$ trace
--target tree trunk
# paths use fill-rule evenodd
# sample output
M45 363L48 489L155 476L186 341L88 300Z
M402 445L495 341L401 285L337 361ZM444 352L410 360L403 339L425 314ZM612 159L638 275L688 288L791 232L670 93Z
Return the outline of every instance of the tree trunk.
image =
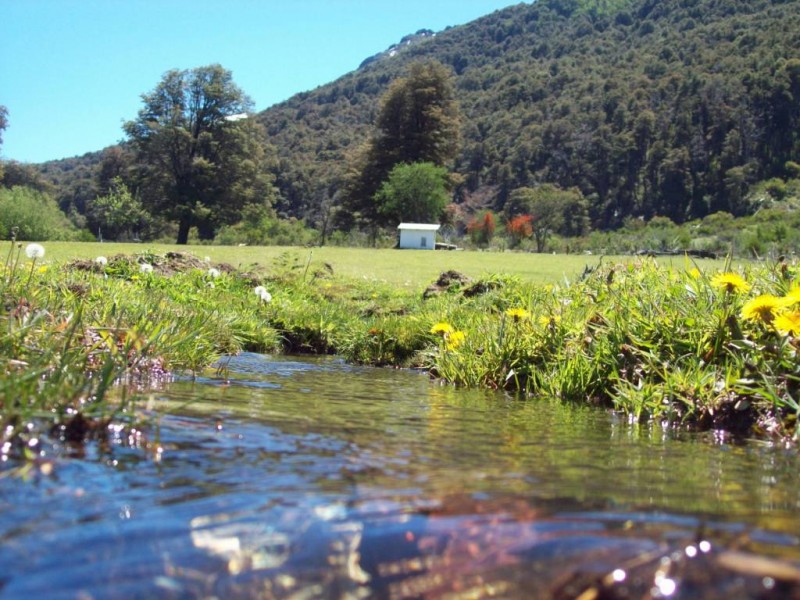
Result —
M188 242L189 231L191 226L191 222L188 218L184 217L180 219L179 224L177 239L176 243L180 245L186 245Z

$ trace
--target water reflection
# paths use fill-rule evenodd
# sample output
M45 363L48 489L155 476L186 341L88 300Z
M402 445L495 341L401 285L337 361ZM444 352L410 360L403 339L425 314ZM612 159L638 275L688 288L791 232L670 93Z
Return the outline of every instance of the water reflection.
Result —
M793 593L800 556L796 452L762 443L732 445L656 427L635 427L603 411L439 386L420 373L355 367L331 357L303 360L245 354L195 380L180 380L154 395L154 404L165 413L151 435L163 450L159 462L138 449L117 445L110 455L89 454L81 461L54 454L52 473L24 481L11 477L0 478L0 592L3 596L92 597L411 597L420 596L641 597L655 590L664 597L673 582L672 597L737 597ZM735 589L722 585L733 576L741 585Z

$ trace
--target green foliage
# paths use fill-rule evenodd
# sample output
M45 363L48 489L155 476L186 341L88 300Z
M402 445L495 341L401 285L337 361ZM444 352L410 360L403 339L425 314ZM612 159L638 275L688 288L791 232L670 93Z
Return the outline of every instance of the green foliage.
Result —
M513 191L506 206L507 215L509 219L523 213L532 216L531 225L532 233L536 243L537 252L543 252L551 235L555 233L567 236L577 236L584 235L588 228L588 217L585 199L578 189L562 190L551 184L544 184L535 188L520 188Z
M135 257L115 256L103 264L88 260L68 265L51 265L39 258L28 260L22 249L12 243L0 271L0 414L4 452L32 458L47 432L65 442L80 443L91 437L106 439L110 422L131 426L144 417L136 405L136 388L151 385L170 371L197 371L206 367L221 355L243 350L272 351L280 345L275 331L266 324L267 304L253 293L253 278L208 268L204 263L175 253L170 257L147 252ZM152 272L142 271L141 264L151 265Z
M397 210L384 211L381 204L386 202L386 197L381 197L376 206L376 198L395 167L400 164L430 163L436 167L444 167L453 161L457 148L459 132L459 115L449 70L436 61L410 64L407 76L394 80L382 98L374 134L367 144L361 147L351 161L346 194L346 208L353 213L358 213L363 220L373 225L386 223L388 219L397 218Z
M65 240L74 239L77 234L76 230L49 195L26 187L14 187L10 189L0 187L0 239L9 239L14 232L17 240Z
M166 73L153 92L143 95L144 105L136 119L124 125L139 162L139 179L141 198L152 214L162 215L178 223L177 243L186 244L191 226L197 226L202 239L211 239L219 226L240 220L242 208L248 204L268 204L272 193L262 132L253 119L244 117L252 103L233 82L231 73L217 64L186 71L173 70Z
M637 419L657 419L746 432L766 422L778 434L789 435L800 407L800 373L796 359L800 332L800 265L788 262L760 265L739 273L697 269L690 261L668 269L651 260L603 265L559 286L532 283L513 276L495 275L457 285L425 299L416 287L394 286L377 280L336 275L334 268L312 264L312 254L286 253L272 260L269 273L258 276L213 267L188 255L147 252L113 258L103 265L86 261L56 269L36 258L28 261L19 247L10 243L0 282L0 356L6 357L0 375L0 398L18 398L18 403L0 403L4 439L24 456L26 443L47 428L66 438L78 413L98 424L109 418L127 420L136 414L126 383L171 369L197 371L222 354L248 349L342 354L350 360L371 364L427 366L434 375L460 385L499 388L574 402L587 402L613 407ZM256 282L268 287L272 301L253 293ZM657 228L671 227L665 220Z
M240 244L264 246L275 245L279 246L306 245L313 243L316 238L315 232L307 228L302 221L293 218L287 219L278 219L272 211L263 206L252 205L244 208L242 212L242 220L237 224L221 228L214 240L215 244L230 245L236 245Z
M443 211L450 198L447 190L449 183L447 170L430 162L408 163L397 164L392 170L378 192L375 199L379 207L379 213L388 221L422 223L439 222Z
M117 177L110 182L110 188L108 194L104 196L99 196L90 202L87 212L90 228L98 233L99 238L112 240L119 240L139 238L148 226L149 216L145 211L140 201L132 195L128 188L121 179Z

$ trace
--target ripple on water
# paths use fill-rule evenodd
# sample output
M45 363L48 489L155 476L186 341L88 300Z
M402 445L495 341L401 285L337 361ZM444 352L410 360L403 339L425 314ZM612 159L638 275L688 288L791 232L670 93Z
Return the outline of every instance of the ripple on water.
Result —
M180 380L152 394L155 406L165 412L147 438L162 448L158 461L145 450L117 444L79 459L55 453L50 474L28 468L26 477L0 476L0 591L4 597L264 597L439 597L642 597L672 589L670 597L788 597L798 593L797 456L793 452L712 445L692 437L634 428L604 413L540 400L518 401L498 393L464 391L436 384L420 373L349 366L335 358L296 359L244 354L195 380Z

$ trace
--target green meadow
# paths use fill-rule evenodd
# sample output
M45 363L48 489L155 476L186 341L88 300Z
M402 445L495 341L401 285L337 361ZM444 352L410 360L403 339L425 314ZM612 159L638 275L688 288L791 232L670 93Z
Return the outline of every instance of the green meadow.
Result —
M146 409L147 390L178 373L200 373L222 356L243 351L336 354L358 364L423 368L439 380L463 387L502 389L530 401L546 398L613 409L636 421L784 439L796 439L800 397L800 270L796 262L742 264L674 258L567 256L503 253L360 250L337 248L272 248L49 243L45 245L8 243L0 254L0 410L3 454L34 458L43 436L78 445L91 438L106 442L110 431L135 430L154 416ZM443 271L458 272L440 279Z
M222 246L186 246L163 244L141 244L49 242L47 246L47 260L57 262L123 254L131 255L147 251L163 254L167 252L187 252L199 258L209 257L214 263L226 263L243 270L258 268L268 271L289 260L309 264L309 270L329 264L337 275L354 278L366 278L399 286L421 289L434 281L443 271L454 270L473 278L485 277L494 274L505 274L517 276L527 281L542 283L556 283L579 276L586 267L593 268L602 263L630 262L634 257L522 253L510 252L451 251L429 251L333 247L328 246L310 248L271 246L250 247ZM662 264L682 267L686 262L685 257L666 257L657 259ZM700 264L721 268L725 262L701 259Z

